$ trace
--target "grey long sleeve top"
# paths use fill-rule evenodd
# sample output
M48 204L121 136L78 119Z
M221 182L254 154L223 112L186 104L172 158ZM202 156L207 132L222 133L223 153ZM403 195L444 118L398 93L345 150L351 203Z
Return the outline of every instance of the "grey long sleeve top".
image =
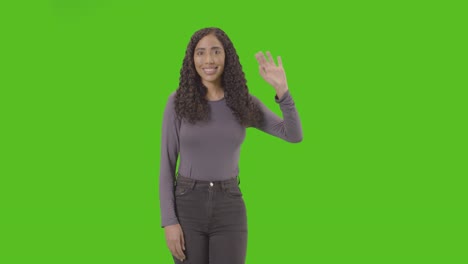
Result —
M217 101L208 101L211 109L211 119L207 122L199 122L195 124L190 124L185 121L178 121L174 107L175 91L169 97L165 108L162 129L162 135L159 182L159 194L161 213L161 223L162 227L178 223L174 202L174 188L176 164L180 156L178 173L183 176L199 180L218 181L236 177L239 172L238 164L241 144L244 140L246 131L245 127L241 126L227 105L224 98ZM263 113L265 121L262 127L255 127L262 131L290 142L300 142L302 138L302 129L300 120L292 97L289 90L279 99L275 95L275 100L279 105L283 116L283 120L266 107L259 99L251 95L254 101Z

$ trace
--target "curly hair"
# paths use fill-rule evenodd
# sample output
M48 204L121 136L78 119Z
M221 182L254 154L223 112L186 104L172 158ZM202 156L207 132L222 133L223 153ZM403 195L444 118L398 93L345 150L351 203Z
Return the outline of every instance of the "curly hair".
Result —
M263 121L263 116L259 108L254 102L249 93L245 76L236 51L233 44L225 32L218 28L210 27L198 30L192 36L188 44L180 73L179 86L176 92L175 101L175 111L178 118L183 119L193 124L199 121L205 121L210 119L210 107L205 97L207 93L207 88L202 82L200 77L196 71L194 63L194 50L199 41L205 36L211 34L215 36L222 44L225 52L225 59L224 70L221 76L221 82L224 92L226 103L240 124L245 127L257 125L261 125Z

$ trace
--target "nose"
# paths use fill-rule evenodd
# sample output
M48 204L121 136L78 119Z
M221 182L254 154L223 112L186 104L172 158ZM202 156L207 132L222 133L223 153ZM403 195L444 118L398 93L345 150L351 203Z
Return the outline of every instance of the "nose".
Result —
M205 58L206 62L209 63L213 63L214 62L213 57L211 54L207 53L206 57Z

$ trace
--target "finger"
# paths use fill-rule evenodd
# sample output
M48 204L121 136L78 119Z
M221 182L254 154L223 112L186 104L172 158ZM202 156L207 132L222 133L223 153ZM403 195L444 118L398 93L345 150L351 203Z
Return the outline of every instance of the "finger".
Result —
M180 241L178 241L175 246L176 246L176 250L178 258L182 260L183 259L185 259L185 255L182 250Z
M262 77L265 77L266 71L265 67L263 66L259 66L259 72Z
M269 59L269 63L273 64L274 65L275 64L271 54L268 50L266 53Z
M263 53L264 52L259 51L261 52L258 52L256 56L258 61L262 66L266 64L266 59Z
M182 230L181 233L181 246L184 251L185 251L185 241L184 236Z
M283 67L281 56L278 56L277 58L278 62L278 66Z
M257 52L255 55L257 62L261 65L262 65L262 61L261 56L262 56L260 52Z
M180 242L175 240L173 241L171 241L170 248L171 253L178 259L181 260L184 258L184 254L178 249L178 247L180 244Z
M178 253L177 252L176 247L175 249L175 244L172 244L170 248L171 254L178 259L181 259Z
M260 56L260 52L256 52L258 53L255 53L255 57L258 63L261 63Z

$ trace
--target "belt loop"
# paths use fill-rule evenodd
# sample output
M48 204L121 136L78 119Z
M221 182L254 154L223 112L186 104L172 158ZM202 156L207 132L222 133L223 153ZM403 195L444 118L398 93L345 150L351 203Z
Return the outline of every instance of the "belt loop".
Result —
M227 189L226 186L226 181L222 181L221 184L222 189L223 191Z

